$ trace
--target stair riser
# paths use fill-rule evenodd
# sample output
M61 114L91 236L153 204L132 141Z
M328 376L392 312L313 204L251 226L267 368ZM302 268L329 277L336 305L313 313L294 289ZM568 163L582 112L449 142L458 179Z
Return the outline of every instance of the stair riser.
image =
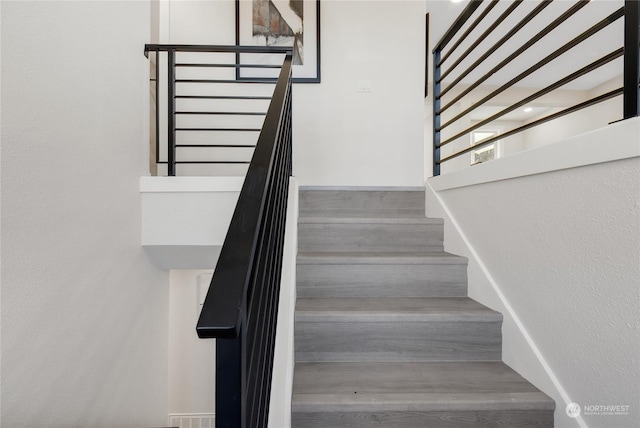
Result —
M296 321L295 340L295 348L296 361L303 362L356 362L361 361L374 362L401 362L501 360L501 322L480 322L476 321L438 322L304 322Z
M424 191L334 191L305 190L300 192L299 205L301 215L311 211L314 215L341 215L374 213L387 216L400 215L424 215L425 209L425 196Z
M292 428L369 428L373 426L400 428L406 428L427 427L431 428L490 427L507 427L512 428L525 427L550 428L554 426L553 411L545 410L529 410L525 411L448 411L374 412L357 412L341 413L335 412L319 413L292 413Z
M387 252L391 251L408 252L424 252L443 251L443 224L437 224L325 224L303 224L299 225L298 245L301 252Z
M467 264L430 264L416 265L394 264L377 265L371 264L354 265L312 264L306 265L297 264L297 295L301 298L309 297L318 298L379 297L430 297L467 296Z

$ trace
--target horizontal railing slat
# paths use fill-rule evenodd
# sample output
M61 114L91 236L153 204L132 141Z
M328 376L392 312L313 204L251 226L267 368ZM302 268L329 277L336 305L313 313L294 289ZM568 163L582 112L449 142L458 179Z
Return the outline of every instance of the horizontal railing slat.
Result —
M481 93L474 100L469 94L555 30L589 4L591 0L578 0L558 16L544 18L551 21L508 55L475 80L467 83L464 79L487 62L491 55L508 42L530 22L547 7L553 0L541 0L521 19L509 26L491 47L480 50L479 45L495 30L507 22L506 17L519 5L528 2L511 2L505 11L496 19L488 19L493 2L479 14L447 52L443 53L445 46L456 37L478 8L480 2L471 0L433 50L433 174L439 175L443 163L531 128L623 95L622 112L623 119L640 115L640 6L637 0L624 0L624 7L616 10L550 53L546 53L542 58L521 72L508 72L514 77L506 78L507 82ZM597 75L594 71L623 56L623 87L572 105L568 102L558 111L528 122L518 119L522 124L506 131L502 131L490 137L458 149L454 147L453 152L442 158L442 147L455 142L466 142L462 138L493 124L501 123L500 127L510 118L509 114L522 107L534 104L542 97L560 89L584 76L591 75L597 78L605 71L611 70L610 64ZM580 60L581 68L568 74L550 79L554 83L536 84L533 92L504 104L490 113L482 113L481 107L490 107L498 102L497 96L520 83L546 65L560 57L567 58L568 51L581 44L624 16L624 46L615 50L586 65ZM445 69L446 62L463 41L467 39L469 46ZM452 81L447 80L464 60L472 57L471 64L458 71ZM465 86L445 103L443 97L463 82ZM441 115L454 105L460 109L444 121ZM443 131L454 124L457 128L444 138ZM479 30L482 20L487 21L485 30ZM463 118L467 118L465 123L458 122ZM474 36L476 30L482 34ZM570 28L564 25L565 32ZM542 77L538 72L535 77Z
M569 75L563 78L525 98L515 103L495 114L474 124L474 125L454 135L440 144L441 147L483 126L496 120L520 107L524 106L533 101L559 88L620 57L623 55L623 47L597 60Z
M500 0L492 0L491 2L470 25L454 44L448 51L447 53L443 55L437 65L440 65L444 63L456 49L467 37L480 23L493 8L498 4Z
M174 176L180 171L189 171L188 167L178 167L179 165L200 164L211 165L206 169L201 169L205 174L218 173L220 165L245 163L249 161L225 161L220 153L206 152L196 155L192 152L183 152L180 159L175 149L187 147L196 140L185 132L210 132L243 133L255 143L254 136L246 132L260 132L259 124L254 120L250 122L226 121L227 118L258 117L261 123L266 114L261 105L253 104L249 107L239 106L246 101L270 101L272 97L266 93L273 91L285 56L292 53L292 47L282 46L244 46L165 44L146 44L145 55L153 51L152 61L155 59L155 103L156 114L155 123L155 164L167 164L167 175ZM166 97L166 133L160 133L160 97ZM167 92L161 91L159 70L166 67L167 71L162 83L167 85ZM209 143L220 142L219 147L223 147L225 142L216 134L210 134ZM198 75L178 74L179 70L199 69ZM166 152L162 155L160 145L164 136L166 143ZM224 106L221 101L238 101ZM161 63L163 57L166 53L166 62ZM211 156L218 156L218 158L207 159ZM187 154L193 158L184 158ZM232 71L235 76L229 75Z
M515 0L471 45L460 56L454 63L450 65L448 70L440 76L440 82L447 77L472 51L496 29L520 4L522 4L523 0Z
M441 125L438 130L442 130L451 124L504 91L531 74L536 71L595 34L610 25L618 19L624 16L624 9L621 8L579 35L550 54L547 55L541 60L504 84L497 89L462 111L447 122ZM442 146L452 139L443 142L441 144Z
M272 64L239 64L201 63L176 63L176 67L195 68L235 68L239 69L244 68L269 69L278 69L282 66L278 64L270 65Z
M454 22L444 34L440 40L436 44L434 50L442 51L447 44L451 41L456 34L464 25L472 15L477 8L482 4L482 0L471 0L465 8ZM436 64L440 63L439 59Z
M488 49L487 49L485 53L472 64L468 66L465 70L461 72L459 76L450 83L449 87L453 87L457 84L468 74L483 62L492 54L511 38L536 16L549 5L551 4L551 0L546 0L542 2L497 42ZM444 90L441 94L442 97L445 92ZM441 110L444 111L446 107Z
M481 84L498 71L511 62L560 25L588 4L590 0L580 0L560 16L526 42L519 48L506 58L500 62L489 71L443 107L437 112L441 113ZM452 84L441 90L440 97L443 97L447 92L453 88Z
M482 140L476 144L465 149L459 151L440 160L441 163L482 147L493 142L507 137L558 118L597 104L620 95L623 93L623 88L619 88L593 98L563 110L536 120L493 137Z

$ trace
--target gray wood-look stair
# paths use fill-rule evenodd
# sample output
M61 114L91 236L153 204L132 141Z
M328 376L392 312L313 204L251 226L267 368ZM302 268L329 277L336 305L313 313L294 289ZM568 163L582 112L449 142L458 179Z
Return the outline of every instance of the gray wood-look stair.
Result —
M336 361L347 362L370 361L429 361L494 360L501 358L501 315L465 297L447 298L367 298L340 299L299 299L296 308L296 330L295 351L297 361Z
M296 428L387 427L553 427L554 402L501 361L501 315L467 297L467 259L443 252L443 220L424 218L424 191L304 190L300 193L295 340L295 366L291 425Z

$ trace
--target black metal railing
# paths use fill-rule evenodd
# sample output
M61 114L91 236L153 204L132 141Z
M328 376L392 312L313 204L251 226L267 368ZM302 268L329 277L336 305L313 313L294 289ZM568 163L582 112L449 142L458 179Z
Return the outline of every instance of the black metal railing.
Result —
M557 48L549 50L529 67L525 53L530 53L533 47L540 48L539 40L549 41L560 33L565 34L569 27L561 25L589 5L589 0L579 0L572 3L555 3L569 5L553 19L543 13L551 5L552 0L537 2L504 2L506 6L501 13L497 7L501 1L492 0L482 8L483 0L471 0L433 50L433 87L434 91L433 114L433 176L439 175L443 163L539 125L619 96L623 96L623 107L620 112L620 120L639 116L639 40L638 29L640 21L639 1L625 0L623 6L605 16L601 16L587 28ZM471 133L505 117L516 110L609 64L622 57L623 86L590 97L541 117L533 118L497 134L473 143L469 137ZM558 58L566 58L567 52L591 38L622 18L624 22L624 46L616 46L608 53L588 63L574 61L582 67L531 89L525 97L521 92L504 107L496 102L496 97L518 86L530 76ZM548 20L542 22L543 28L537 30L519 46L514 45L517 36L521 36L532 22L540 23L540 18ZM507 20L516 8L530 8L522 18ZM496 74L506 71L509 75L498 84L487 85ZM478 118L479 108L488 106L499 111ZM494 54L509 43L511 48L503 59ZM483 19L487 25L480 35L474 36L474 31L481 31ZM553 78L548 68L543 70L546 78ZM449 153L443 156L442 148L449 145ZM463 143L455 147L453 142ZM451 42L451 47L444 51Z
M227 172L221 175L244 175L249 164L284 56L292 48L288 47L190 45L167 45L147 44L145 48L145 56L154 53L155 65L155 83L152 87L155 92L155 162L159 165L166 165L166 175L176 176L178 165L208 165L225 166ZM161 112L166 108L166 115ZM166 107L162 105L166 101Z
M199 338L216 338L216 428L263 427L267 425L277 319L289 179L292 166L291 54L287 54L282 68L266 116L217 264L196 329Z

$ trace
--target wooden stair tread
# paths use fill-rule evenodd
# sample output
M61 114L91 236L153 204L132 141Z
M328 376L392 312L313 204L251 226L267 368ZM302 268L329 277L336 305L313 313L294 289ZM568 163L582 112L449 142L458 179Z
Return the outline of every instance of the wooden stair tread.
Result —
M426 297L418 298L410 297L400 298L396 297L384 298L368 297L366 298L306 298L298 299L296 306L296 321L305 322L323 321L346 322L392 322L396 321L413 322L463 321L488 322L497 322L502 321L502 315L467 297Z
M501 361L473 362L359 362L345 363L340 362L324 363L313 362L296 364L294 379L292 412L363 411L379 410L394 411L425 410L508 410L512 409L529 410L553 410L554 402Z
M302 252L298 253L297 260L297 264L467 264L467 258L455 255L442 251L435 251L431 252L382 252L378 253L364 252Z
M301 215L298 219L298 224L423 224L444 225L443 219L424 217L426 216L410 215L403 216L393 215L372 215L372 213L362 213L358 215L351 214L347 215Z

